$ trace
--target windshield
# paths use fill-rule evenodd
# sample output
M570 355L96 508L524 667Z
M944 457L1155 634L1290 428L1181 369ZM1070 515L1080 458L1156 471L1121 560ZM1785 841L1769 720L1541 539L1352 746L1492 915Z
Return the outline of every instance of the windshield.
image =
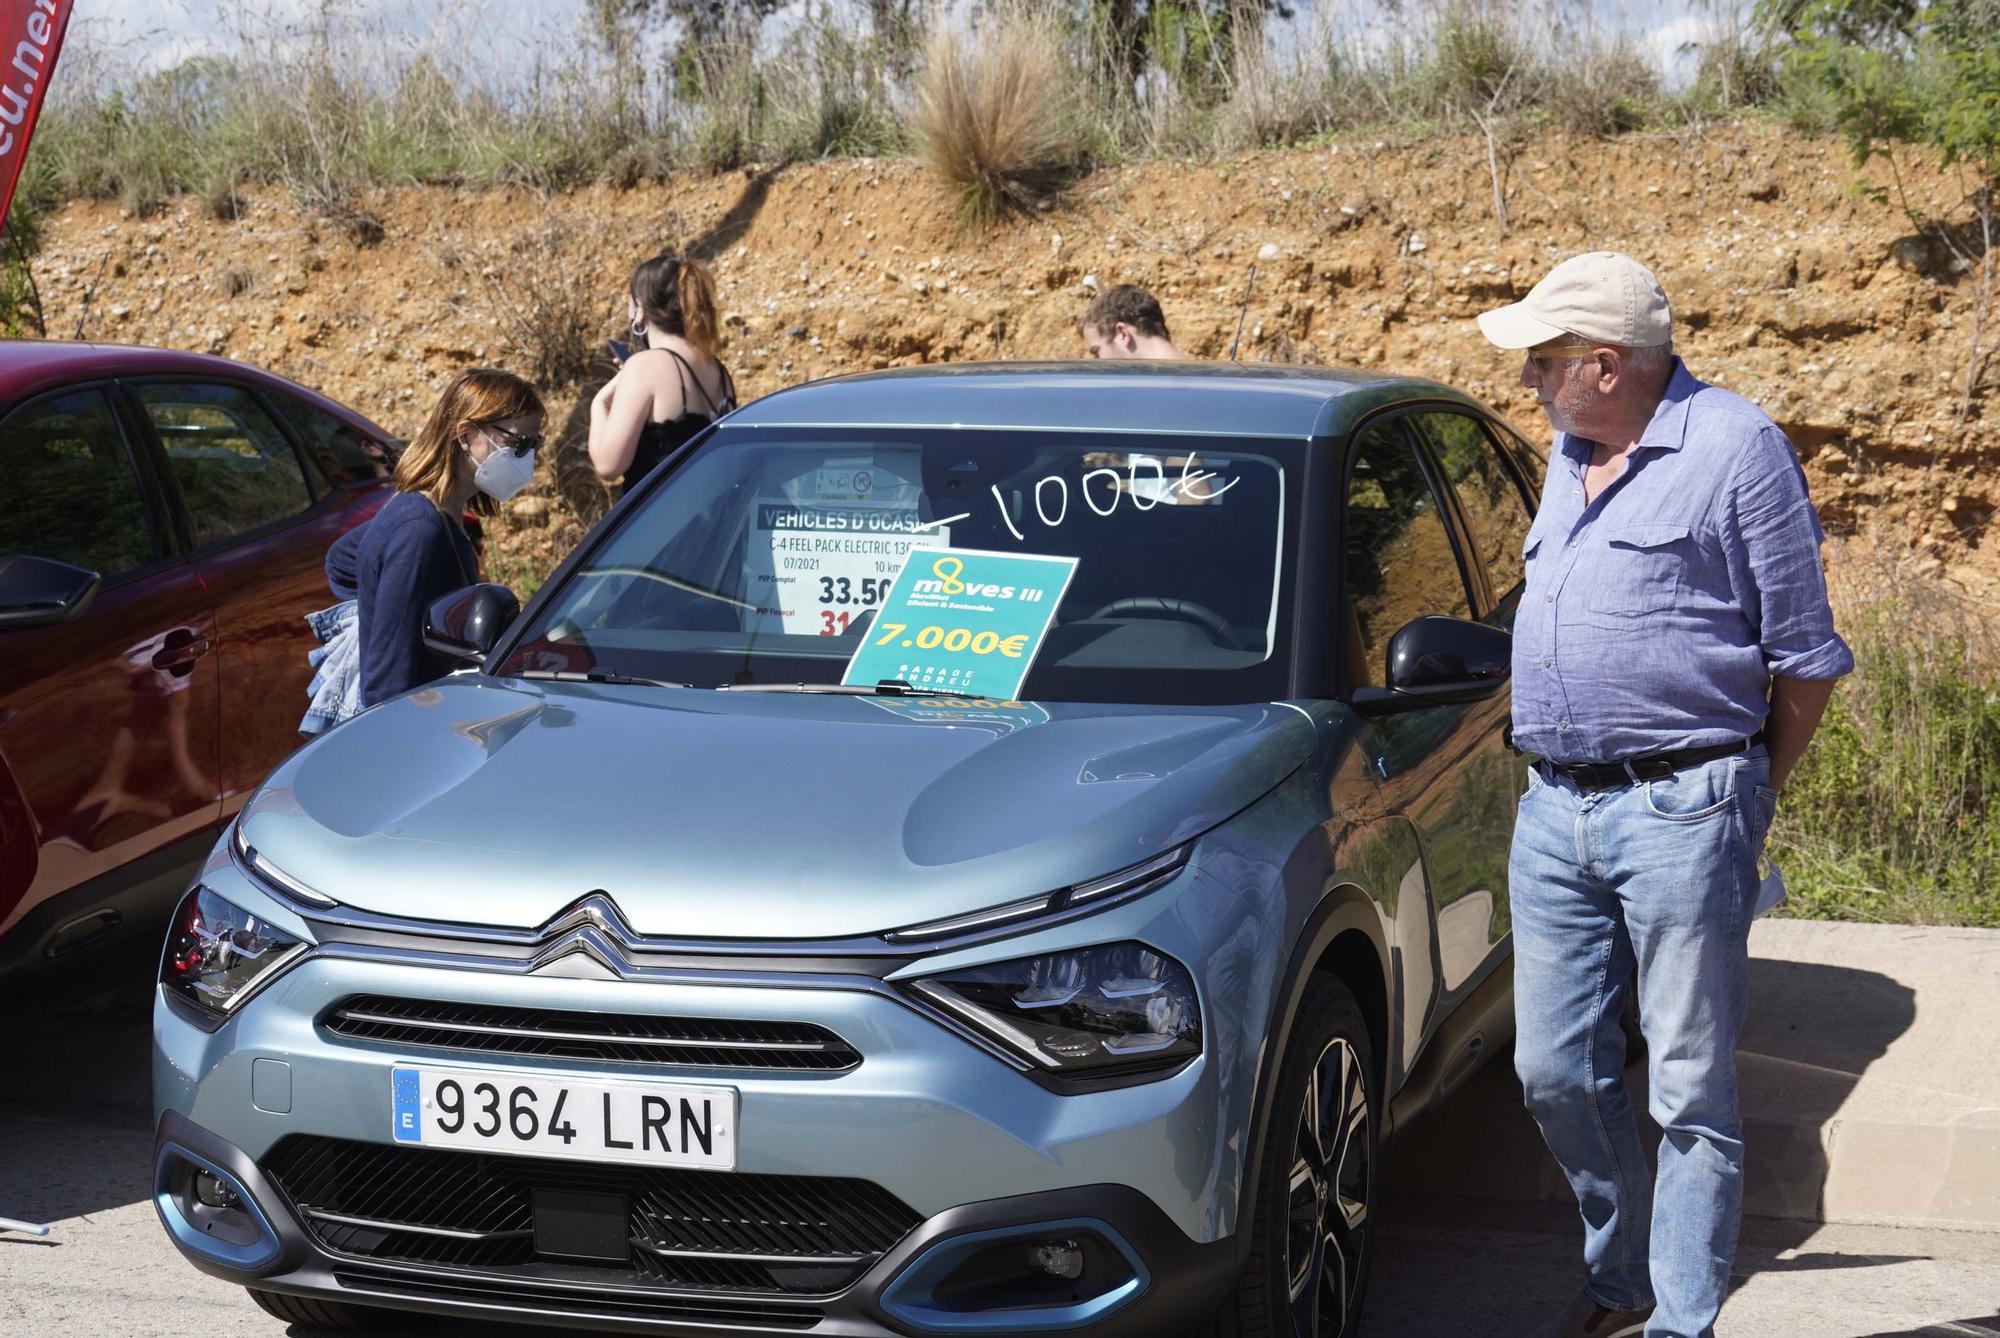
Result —
M840 683L857 651L898 623L874 620L910 554L932 549L1064 560L1038 566L1067 573L1046 594L1055 611L1026 641L1024 699L1179 704L1265 701L1286 696L1302 450L1299 443L1228 439L1213 448L1177 438L987 430L722 429L626 511L545 603L496 673L580 673L669 681L704 687ZM935 679L908 675L916 688L955 688L942 670Z

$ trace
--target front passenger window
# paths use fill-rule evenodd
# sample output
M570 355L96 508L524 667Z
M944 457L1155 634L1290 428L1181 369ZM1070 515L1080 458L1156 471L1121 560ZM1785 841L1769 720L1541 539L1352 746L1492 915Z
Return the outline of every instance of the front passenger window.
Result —
M1470 618L1470 604L1455 550L1412 448L1393 422L1367 428L1359 441L1349 482L1343 560L1348 652L1354 685L1384 687L1388 641L1403 625L1425 614Z
M304 511L312 501L297 455L282 431L245 388L230 385L145 383L132 387L159 437L188 514L194 546L198 548Z
M1520 482L1501 457L1479 421L1462 413L1438 411L1412 415L1432 446L1445 477L1466 517L1472 543L1484 563L1496 599L1504 599L1521 581L1524 574L1523 549L1534 515Z

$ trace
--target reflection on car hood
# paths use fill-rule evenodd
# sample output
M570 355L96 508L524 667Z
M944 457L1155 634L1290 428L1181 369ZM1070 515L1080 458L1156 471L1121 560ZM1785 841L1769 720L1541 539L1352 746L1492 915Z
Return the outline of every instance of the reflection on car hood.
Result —
M349 906L405 917L533 928L589 892L606 892L641 934L698 938L813 938L861 935L976 910L1110 873L1172 847L1241 810L1308 756L1313 730L1303 713L1283 705L1185 708L1003 703L621 687L460 677L418 691L360 715L289 759L244 812L244 839L285 874Z

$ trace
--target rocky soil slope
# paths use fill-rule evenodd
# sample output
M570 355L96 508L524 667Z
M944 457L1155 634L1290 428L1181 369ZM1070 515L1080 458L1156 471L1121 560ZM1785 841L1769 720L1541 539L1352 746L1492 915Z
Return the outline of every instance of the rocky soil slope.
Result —
M2000 391L1960 414L1975 285L1895 209L1854 194L1855 173L1837 146L1746 124L1676 137L1531 140L1501 162L1507 227L1500 227L1484 142L1354 143L1198 165L1150 164L1092 174L1053 207L978 235L956 231L948 198L913 161L845 161L558 195L410 187L365 200L360 225L303 213L282 195L253 196L239 218L218 221L190 202L143 220L100 202L66 206L36 267L52 334L205 349L270 367L352 403L398 434L413 434L445 376L471 362L530 368L533 356L616 333L628 266L663 245L713 256L727 313L730 363L746 396L841 371L927 361L1076 355L1074 321L1096 284L1136 280L1160 294L1179 342L1201 357L1227 357L1251 261L1268 245L1242 327L1242 358L1395 368L1450 381L1486 398L1537 440L1548 432L1531 396L1514 385L1516 363L1479 339L1472 314L1518 295L1565 253L1602 246L1628 250L1652 262L1677 306L1682 350L1697 373L1758 400L1793 434L1829 531L1911 551L1921 569L1981 600L1999 602ZM515 503L497 531L505 565L529 577L577 532L571 502L590 509L592 484L575 470ZM1953 178L1926 168L1907 177L1913 198L1941 211L1959 196ZM573 438L579 421L573 385L556 396Z

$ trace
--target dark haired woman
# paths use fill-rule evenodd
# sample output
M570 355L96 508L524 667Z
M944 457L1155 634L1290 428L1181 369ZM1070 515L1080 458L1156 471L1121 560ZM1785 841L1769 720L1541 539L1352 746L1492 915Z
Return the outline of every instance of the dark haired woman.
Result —
M702 263L664 253L640 264L633 272L628 293L633 329L640 346L592 401L587 451L597 474L608 480L623 475L626 486L634 485L671 452L735 406L735 389L728 373L718 360L719 332L713 277Z

